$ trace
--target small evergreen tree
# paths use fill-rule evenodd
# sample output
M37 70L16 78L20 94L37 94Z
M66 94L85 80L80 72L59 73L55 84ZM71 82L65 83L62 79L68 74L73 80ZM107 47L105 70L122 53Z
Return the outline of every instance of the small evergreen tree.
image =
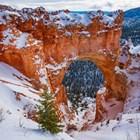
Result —
M47 88L41 96L41 98L43 99L39 100L39 103L42 105L37 105L38 112L37 110L38 119L37 121L39 124L39 128L43 129L43 131L49 131L54 134L58 133L62 131L62 125L58 124L61 122L57 114L57 111L55 107L55 101L53 95L50 93L48 93L48 89Z

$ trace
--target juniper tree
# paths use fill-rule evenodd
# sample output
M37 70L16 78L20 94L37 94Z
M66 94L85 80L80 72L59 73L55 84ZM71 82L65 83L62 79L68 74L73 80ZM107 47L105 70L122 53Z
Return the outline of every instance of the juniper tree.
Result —
M37 121L39 124L39 128L43 129L43 131L49 131L54 134L57 133L61 132L62 130L62 125L60 125L61 120L59 118L57 114L57 111L55 105L55 100L53 94L49 93L47 89L46 89L42 95L41 96L41 100L39 100L39 103L42 105L37 105L37 109L38 109L37 113L38 117Z

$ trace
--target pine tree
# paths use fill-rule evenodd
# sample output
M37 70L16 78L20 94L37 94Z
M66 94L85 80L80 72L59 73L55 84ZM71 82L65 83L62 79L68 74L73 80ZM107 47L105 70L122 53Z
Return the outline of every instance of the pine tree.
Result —
M49 131L54 134L58 133L62 131L62 125L58 124L61 122L57 114L57 111L55 107L55 101L53 96L50 92L49 94L47 88L41 96L41 98L43 99L39 100L39 103L42 105L37 105L38 110L37 112L38 118L37 122L39 123L39 128L43 129L43 131Z

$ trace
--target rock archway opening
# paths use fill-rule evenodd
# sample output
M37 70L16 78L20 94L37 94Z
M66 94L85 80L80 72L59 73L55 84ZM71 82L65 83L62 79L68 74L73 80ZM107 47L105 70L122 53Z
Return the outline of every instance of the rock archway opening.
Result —
M66 90L67 98L69 101L72 108L77 111L79 108L81 111L87 108L91 101L95 103L96 94L98 90L104 86L104 76L102 72L95 63L85 60L78 60L72 63L71 64L66 72L62 81L62 84L65 86Z

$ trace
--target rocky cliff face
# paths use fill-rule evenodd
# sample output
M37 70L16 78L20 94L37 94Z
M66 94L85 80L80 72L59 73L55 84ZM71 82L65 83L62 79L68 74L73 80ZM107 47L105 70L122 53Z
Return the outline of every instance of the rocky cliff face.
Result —
M35 9L27 8L20 10L16 10L6 6L1 5L0 8L0 60L9 64L16 68L31 79L31 82L33 82L37 88L43 87L47 83L53 93L56 94L58 104L62 103L67 104L67 99L64 86L62 85L62 81L65 73L67 69L72 62L76 60L89 60L95 62L104 74L106 91L105 89L103 96L97 97L97 102L96 121L99 121L105 117L101 112L108 112L105 114L109 114L110 112L104 108L101 99L103 99L105 104L109 101L114 99L118 102L121 102L121 109L115 112L122 111L123 103L125 99L126 95L126 82L125 75L115 72L115 67L118 66L118 57L121 51L120 43L120 37L122 33L121 29L123 18L123 12L119 10L113 13L109 16L104 15L102 11L93 12L89 12L85 14L80 15L80 14L71 13L67 10L63 11L49 12L51 13L46 12L44 8L40 7Z

